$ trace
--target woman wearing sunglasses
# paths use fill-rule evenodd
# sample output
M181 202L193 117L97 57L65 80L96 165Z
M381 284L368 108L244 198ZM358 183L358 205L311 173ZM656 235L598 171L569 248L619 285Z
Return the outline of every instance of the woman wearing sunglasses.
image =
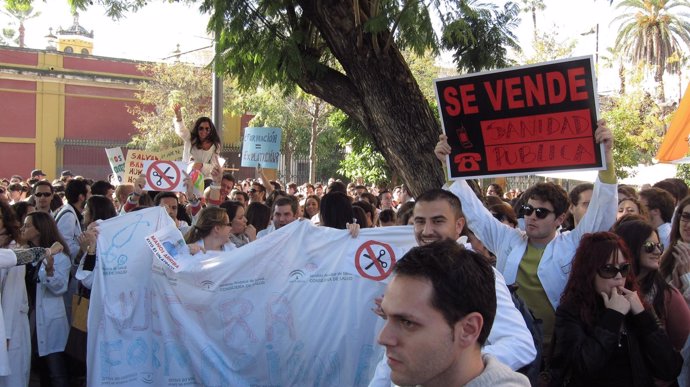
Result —
M629 215L625 221L617 225L614 232L622 238L630 250L632 258L632 268L640 288L640 294L651 307L661 325L666 331L674 347L678 350L682 349L690 332L690 310L679 291L667 283L659 271L661 255L665 247L660 243L656 229L649 223L639 218L633 218Z
M583 236L574 257L569 278L556 313L553 355L551 361L552 378L550 384L554 386L655 386L655 379L672 382L679 376L683 360L679 353L675 351L666 334L658 325L652 312L648 311L644 302L639 298L634 274L631 269L632 258L623 240L613 233L599 232Z
M665 280L678 289L683 295L688 306L690 306L690 195L679 203L674 212L670 240L670 246L664 253L661 258L660 271Z
M176 134L184 141L183 155L182 160L188 162L193 159L194 163L194 169L199 169L204 176L210 176L214 166L219 164L218 156L220 151L221 144L220 138L213 123L209 117L201 117L197 119L191 131L188 130L182 118L181 106L175 103L173 110L175 115L174 126Z

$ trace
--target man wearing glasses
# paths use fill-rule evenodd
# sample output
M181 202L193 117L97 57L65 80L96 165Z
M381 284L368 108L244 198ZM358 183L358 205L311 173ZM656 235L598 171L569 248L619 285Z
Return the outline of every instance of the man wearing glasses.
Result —
M459 197L469 226L488 249L497 256L496 268L503 274L507 284L517 284L519 296L533 312L536 318L543 320L544 353L548 353L555 320L555 312L566 283L575 251L582 236L587 233L609 230L616 218L617 206L617 187L613 164L613 134L602 121L598 121L595 133L596 143L603 143L605 149L606 169L599 172L588 209L577 226L570 232L558 233L557 231L565 219L570 205L567 192L554 183L539 183L526 191L527 202L523 206L525 225L524 231L506 226L493 217L464 180L454 181L449 190ZM435 151L437 157L444 163L450 149L445 135L441 135Z
M35 183L33 187L32 194L35 199L35 211L43 212L51 214L51 204L53 197L53 188L49 181L42 180Z

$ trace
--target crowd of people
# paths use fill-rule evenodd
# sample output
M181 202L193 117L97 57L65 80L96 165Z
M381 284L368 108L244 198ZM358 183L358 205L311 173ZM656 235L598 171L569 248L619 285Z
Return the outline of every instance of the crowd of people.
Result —
M594 183L577 185L569 192L551 182L538 183L523 192L493 184L481 190L475 182L458 180L413 196L406 186L380 187L337 181L299 185L268 180L259 167L256 178L238 181L218 164L214 125L208 120L198 119L191 131L184 127L179 107L175 107L175 128L186 143L186 160L204 160L194 166L210 177L201 193L188 181L186 192L145 192L143 176L133 185L113 185L105 180L93 181L64 171L60 179L49 183L41 170L32 170L30 180L15 175L0 184L0 246L15 257L0 270L3 320L8 345L0 351L0 386L28 386L31 366L39 373L42 386L73 386L83 382L85 366L85 332L76 331L72 305L75 299L88 298L98 261L98 222L147 207L163 206L185 237L190 253L237 249L299 220L356 233L363 228L411 225L419 247L410 251L398 264L385 295L372 308L386 321L377 341L387 350L369 386L412 385L435 386L543 385L562 386L690 386L688 337L690 330L690 200L687 186L681 179L667 179L642 189L617 184L613 170L611 133L601 121L594 137L605 146L606 167ZM443 164L451 151L443 134L434 152ZM24 258L28 252L19 248L40 248L33 258Z

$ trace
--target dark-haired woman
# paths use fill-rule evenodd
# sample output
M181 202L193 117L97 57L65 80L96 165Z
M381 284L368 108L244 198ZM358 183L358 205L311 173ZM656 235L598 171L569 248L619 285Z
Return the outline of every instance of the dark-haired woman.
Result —
M252 241L256 240L257 232L253 225L249 224L248 223L247 217L245 217L245 208L239 201L226 201L219 206L225 210L230 220L231 233L230 238L230 243L232 246L228 245L227 247L241 247Z
M662 326L666 331L675 349L681 351L690 333L690 310L679 291L667 283L659 271L661 255L665 248L659 241L658 233L652 225L642 219L636 219L632 218L619 224L614 231L618 235L624 240L631 253L633 270L640 288L640 292L647 304L651 305L654 313Z
M613 233L601 232L584 235L575 253L569 278L556 313L554 349L551 365L554 377L550 384L556 386L619 386L624 387L655 386L655 380L672 381L677 378L681 370L683 359L673 347L664 330L658 325L654 316L638 296L634 273L631 269L632 258L624 241Z
M22 231L22 239L26 241L29 246L47 248L57 242L65 246L65 251L56 255L31 271L30 276L34 286L27 286L30 305L34 306L31 313L36 316L30 320L35 322L35 333L32 347L38 355L39 368L42 386L69 386L69 378L64 351L69 331L69 325L63 295L67 291L70 269L69 251L62 237L52 216L42 212L35 212L26 216Z
M0 286L2 290L2 313L5 337L7 338L7 350L2 357L8 359L9 369L5 370L4 366L0 367L0 376L0 387L27 386L29 381L31 346L29 322L28 317L28 298L26 290L25 277L26 265L0 269ZM14 212L6 202L0 201L0 248L14 247L21 241L19 224Z
M95 226L97 221L106 220L115 217L117 213L112 201L103 196L95 195L87 199L84 206L83 217L83 223L87 230L81 234L79 239L81 250L85 252L84 256L82 257L75 278L87 289L91 289L93 280L93 271L95 267L97 258L96 253L96 246L98 232Z
M209 177L214 166L219 165L218 157L220 152L221 145L219 136L213 123L209 117L201 117L197 119L191 131L188 130L183 120L180 105L176 104L173 108L175 115L174 126L176 134L184 141L183 155L182 161L188 162L193 160L195 164L193 168L201 170L202 175Z
M670 238L670 245L661 258L660 271L665 280L678 289L682 294L688 305L690 306L690 195L679 203L674 213Z

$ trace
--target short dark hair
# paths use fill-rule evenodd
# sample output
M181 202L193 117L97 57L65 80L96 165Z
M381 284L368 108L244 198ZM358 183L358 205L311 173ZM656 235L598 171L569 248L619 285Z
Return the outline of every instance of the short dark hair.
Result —
M86 196L88 192L86 180L71 179L66 185L65 188L65 196L69 204L73 204L79 202L79 196L82 195Z
M679 202L688 195L688 187L686 183L682 179L674 178L669 178L658 182L653 185L653 187L660 188L665 190L672 194L676 202Z
M640 197L647 201L647 209L651 212L650 210L659 209L662 220L666 223L671 222L675 205L673 195L666 190L659 188L653 187L639 192Z
M231 173L226 173L222 175L222 180L227 180L232 182L235 183L236 181L234 177Z
M320 208L320 225L340 229L346 229L346 224L352 222L353 216L353 211L351 199L344 193L337 191L326 193L321 199Z
M327 188L327 193L334 192L340 192L344 194L347 194L347 187L343 182L337 181L333 181L335 182L330 183Z
M455 214L457 219L464 217L462 210L462 206L459 198L452 193L448 191L441 189L432 189L423 193L417 198L415 203L424 202L430 202L442 200L448 203Z
M396 220L396 215L395 211L389 208L390 209L385 209L380 212L378 220L379 224L384 223L395 222Z
M247 193L243 191L239 190L233 190L230 195L239 194L242 196L243 196L244 200L245 203L249 202L249 197Z
M487 188L493 187L495 192L498 197L503 197L504 193L503 187L496 183L490 183Z
M92 195L97 195L106 196L108 190L114 190L116 186L114 186L108 182L103 180L99 180L99 181L94 182L91 187L91 191Z
M620 195L621 193L629 197L633 197L638 200L638 194L635 188L631 186L623 184L619 184L617 190L617 191Z
M491 266L484 257L477 253L463 248L455 241L446 239L422 246L414 247L404 255L394 268L395 276L406 276L420 278L428 280L434 289L431 298L431 305L442 313L447 323L451 326L470 313L477 312L483 317L483 325L478 338L478 343L483 346L487 339L495 317L497 305L495 283L495 275Z
M580 194L589 190L593 190L595 186L591 183L583 183L577 185L570 190L569 197L570 201L573 206L577 206L579 204Z
M546 182L544 183L538 183L529 188L527 200L531 199L549 202L554 208L554 215L557 217L565 213L568 209L570 205L567 192L560 186L551 182Z
M40 180L42 181L37 181L32 187L32 194L35 194L38 187L41 186L46 186L50 188L51 193L53 193L55 192L54 188L51 184L51 183L45 180Z
M282 196L277 199L273 204L272 210L275 210L275 207L281 206L290 205L293 215L297 215L299 204L295 197L293 196Z
M154 202L155 206L159 206L162 199L167 198L174 198L178 203L179 205L179 199L176 193L168 191L164 191L162 192L158 192L154 198Z

